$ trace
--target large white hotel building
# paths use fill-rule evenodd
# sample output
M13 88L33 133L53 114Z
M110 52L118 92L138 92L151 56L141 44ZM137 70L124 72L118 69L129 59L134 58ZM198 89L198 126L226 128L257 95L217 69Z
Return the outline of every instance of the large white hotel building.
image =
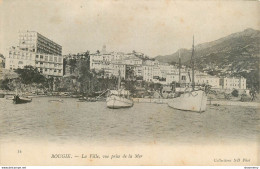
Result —
M19 46L17 47L12 47L9 49L9 53L7 57L6 58L6 64L5 68L8 69L13 69L24 68L24 66L29 65L36 67L41 73L47 76L63 76L63 65L62 48L63 47L58 44L45 37L37 32L33 31L26 31L22 32L19 32Z

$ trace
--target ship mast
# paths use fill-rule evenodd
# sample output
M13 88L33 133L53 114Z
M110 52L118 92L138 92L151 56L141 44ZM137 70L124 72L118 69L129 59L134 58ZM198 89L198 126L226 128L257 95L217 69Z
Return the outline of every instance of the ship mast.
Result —
M194 76L194 34L193 36L193 40L192 51L191 60L192 74L192 85L191 83L192 87L193 92L195 87Z
M179 51L179 82L181 85L181 62L180 53L180 49Z
M118 83L118 90L120 90L121 84L121 73L119 69L118 74L119 72Z

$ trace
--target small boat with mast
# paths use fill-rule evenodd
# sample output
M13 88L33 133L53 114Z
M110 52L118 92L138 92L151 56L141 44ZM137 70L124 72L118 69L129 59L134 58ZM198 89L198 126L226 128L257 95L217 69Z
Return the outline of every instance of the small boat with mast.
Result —
M134 103L133 102L132 98L130 96L130 92L128 90L122 89L121 84L121 77L120 72L119 70L118 85L118 89L116 90L109 90L108 96L106 100L107 107L113 109L123 108L127 108L132 107Z
M193 36L192 54L191 58L192 76L191 83L192 89L188 88L182 93L177 97L173 98L168 102L168 106L173 108L176 109L189 111L202 112L206 110L207 97L206 92L200 89L195 89L194 72L194 38ZM180 67L179 69L179 77L180 75ZM180 54L179 56L179 63L180 61ZM180 77L179 80L180 82Z

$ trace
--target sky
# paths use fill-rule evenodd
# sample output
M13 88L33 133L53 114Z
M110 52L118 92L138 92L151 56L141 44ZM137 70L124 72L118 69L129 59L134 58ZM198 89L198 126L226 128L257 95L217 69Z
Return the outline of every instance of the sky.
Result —
M9 47L18 45L18 32L21 30L30 30L38 32L63 46L63 54L84 52L88 50L91 52L101 50L103 45L106 45L107 51L130 52L134 50L138 52L142 52L150 57L171 54L180 48L191 48L193 34L195 37L195 44L198 44L215 40L233 33L242 31L248 28L260 30L260 1L182 1L160 0L135 0L131 1L123 0L21 0L0 0L0 53L5 55Z

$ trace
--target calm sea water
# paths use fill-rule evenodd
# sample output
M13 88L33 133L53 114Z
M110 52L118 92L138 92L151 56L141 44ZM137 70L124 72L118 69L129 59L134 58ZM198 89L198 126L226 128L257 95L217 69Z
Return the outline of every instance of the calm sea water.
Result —
M67 98L51 98L44 97L40 98L34 98L31 103L17 105L13 104L11 100L0 99L0 142L16 142L23 140L38 141L36 140L61 143L71 142L92 143L99 143L103 144L108 143L118 142L130 144L143 143L167 143L171 144L176 143L197 143L202 144L216 142L251 141L256 141L259 137L260 130L259 126L260 122L260 115L257 108L222 106L208 106L206 112L199 113L175 110L167 106L167 104L136 103L132 108L126 109L108 109L105 102L77 102L77 99ZM48 102L53 99L63 99L64 103L56 102Z

